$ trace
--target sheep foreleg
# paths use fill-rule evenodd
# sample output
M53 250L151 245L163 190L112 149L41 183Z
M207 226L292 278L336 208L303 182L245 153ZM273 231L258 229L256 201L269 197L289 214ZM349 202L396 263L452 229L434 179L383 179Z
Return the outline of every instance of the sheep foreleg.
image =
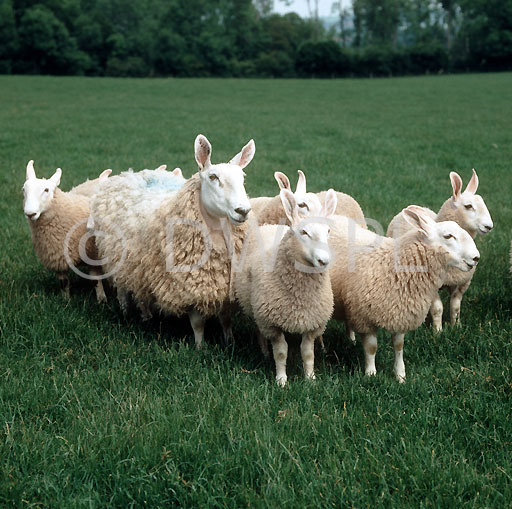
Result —
M204 334L205 319L197 310L193 309L188 314L190 322L194 333L195 341L195 345L197 349L201 349L202 345Z
M450 287L451 294L450 301L450 312L451 324L455 325L460 322L460 312L461 302L464 294L469 287L469 283L460 286Z
M60 282L61 289L64 294L66 298L70 299L70 282L68 274L64 272L59 272L58 271L57 276Z
M377 350L377 338L375 333L365 333L362 338L363 346L365 354L365 374L371 376L376 374L375 359L376 354Z
M286 368L286 363L288 350L288 346L283 333L279 332L276 336L271 339L276 369L276 380L279 386L285 386L287 381Z
M302 335L301 350L301 354L306 378L314 380L316 378L314 372L314 351L315 335L310 333Z
M395 376L397 380L401 383L405 382L406 375L405 371L405 367L403 359L403 351L404 339L405 333L397 333L393 335L393 346L395 354L394 369Z
M443 305L440 297L438 293L437 293L432 303L430 308L430 312L432 319L432 324L437 333L442 331L442 325Z

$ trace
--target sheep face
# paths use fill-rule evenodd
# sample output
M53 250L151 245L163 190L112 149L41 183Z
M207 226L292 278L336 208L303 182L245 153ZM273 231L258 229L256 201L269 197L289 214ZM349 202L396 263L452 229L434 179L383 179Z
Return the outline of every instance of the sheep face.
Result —
M337 202L337 197L335 193L332 189L328 191L324 207L321 207L316 216L301 219L301 213L294 194L290 191L286 189L282 189L280 195L284 210L290 222L292 230L297 240L298 249L296 249L294 254L298 263L306 267L312 267L323 270L328 266L331 260L331 253L328 245L328 241L330 233L329 218L334 214Z
M402 211L405 218L422 234L424 243L430 245L438 247L444 250L447 255L447 266L454 267L462 271L466 272L474 268L477 264L480 258L480 254L470 234L453 221L443 221L438 223L425 213L421 207L414 206L410 206Z
M30 160L26 169L26 180L23 187L24 197L24 214L29 220L36 221L50 206L56 188L59 185L62 171L59 167L53 176L47 180L43 178L39 179L36 176L33 164L33 160Z
M466 231L484 234L490 232L493 227L493 222L489 212L483 199L480 195L475 194L478 187L478 176L473 168L473 175L464 192L461 192L462 188L462 180L458 174L454 172L449 173L453 191L452 200L452 206L457 210L458 222Z
M209 214L216 218L228 218L233 225L240 225L246 220L251 209L250 203L244 187L244 180L245 174L243 170L251 161L255 152L255 147L253 139L228 163L218 164L212 164L210 159L211 153L211 146L206 137L199 135L195 142L195 157L199 166L201 181L201 200L204 207Z
M298 170L299 177L294 195L298 207L299 215L302 217L318 216L321 210L322 206L318 196L314 193L308 193L306 190L306 178L304 174L301 170ZM291 191L291 186L288 178L283 172L275 172L274 176L279 185L280 189L287 189Z

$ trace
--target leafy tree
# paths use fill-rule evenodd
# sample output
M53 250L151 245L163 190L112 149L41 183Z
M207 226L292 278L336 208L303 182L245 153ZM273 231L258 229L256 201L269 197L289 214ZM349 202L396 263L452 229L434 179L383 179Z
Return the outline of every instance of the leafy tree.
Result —
M11 0L0 0L0 72L7 73L11 71L12 63L18 48L18 36L16 28L14 12Z

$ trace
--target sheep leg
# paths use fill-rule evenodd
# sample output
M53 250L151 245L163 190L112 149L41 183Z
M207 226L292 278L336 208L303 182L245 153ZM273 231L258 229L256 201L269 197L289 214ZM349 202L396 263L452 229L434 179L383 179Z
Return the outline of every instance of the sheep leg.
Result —
M460 323L460 310L462 298L464 294L469 286L469 283L459 286L450 287L451 296L450 297L450 312L451 324L454 325Z
M362 338L363 346L365 354L365 374L369 376L376 375L375 359L377 348L377 340L376 333L365 333Z
M197 310L193 309L188 314L191 325L194 333L196 349L201 349L204 335L205 318L200 314Z
M135 298L137 308L139 311L142 321L147 321L151 320L153 316L151 311L150 306L143 302L141 302L136 299Z
M268 341L266 337L258 330L258 343L261 351L265 359L269 358L270 354L268 346Z
M430 308L430 312L432 319L432 324L436 332L442 331L442 325L443 305L440 297L438 293L437 293L432 303Z
M272 346L276 369L276 379L277 383L281 386L285 386L287 381L286 368L286 363L288 350L288 346L283 333L279 332L275 337L271 338Z
M306 378L314 380L316 379L314 372L314 351L315 335L310 333L302 335L301 350L301 354L303 362L304 370Z
M58 271L57 276L60 282L61 289L64 294L66 298L70 299L70 282L68 274L65 272L59 272Z
M102 282L102 272L101 268L91 267L89 271L91 276L93 276L96 281L96 285L95 287L97 302L106 302L107 300L106 296Z
M224 306L219 315L219 319L223 332L224 343L226 347L234 343L234 337L232 329L231 314L231 310L230 306Z
M351 341L355 346L356 343L356 338L354 330L350 327L348 322L349 321L345 320L345 329L346 333Z
M395 355L394 366L394 371L396 379L401 383L404 383L406 378L405 367L403 359L403 351L404 339L405 333L397 333L393 335L393 346Z
M118 287L117 290L117 299L124 317L126 318L128 314L129 308L130 307L129 292L123 289Z
M317 337L321 349L324 354L326 351L323 339L323 335L321 335Z

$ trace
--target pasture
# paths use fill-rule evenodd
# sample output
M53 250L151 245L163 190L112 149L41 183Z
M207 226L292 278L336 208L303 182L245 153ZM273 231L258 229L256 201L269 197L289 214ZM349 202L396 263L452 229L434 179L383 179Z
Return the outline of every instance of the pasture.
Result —
M0 76L0 241L0 506L82 507L179 505L189 507L454 507L505 507L512 498L512 277L509 270L512 216L510 165L512 160L512 74L490 74L371 80L147 80ZM223 348L220 327L213 321L207 324L204 350L194 351L188 319L155 319L147 323L123 318L114 299L99 306L92 285L75 277L69 302L60 293L57 278L41 266L32 249L29 229L22 211L22 191L27 161L34 158L37 176L50 176L58 166L63 169L61 188L66 190L109 167L115 170L181 166L186 178L196 171L192 144L198 132L206 135L213 145L212 162L226 162L252 137L256 143L256 156L247 169L246 188L251 196L278 194L273 171L284 171L295 185L298 168L306 172L309 190L318 191L332 187L356 197L366 215L386 226L395 213L413 202L437 210L451 194L448 172L456 170L467 184L474 166L480 177L479 193L486 201L496 226L488 236L476 238L482 259L462 304L462 325L436 334L426 325L406 335L404 353L408 379L400 386L392 375L393 355L389 334L380 334L376 378L365 378L362 344L352 345L344 335L343 325L331 322L325 335L327 353L316 352L316 383L305 381L296 341L288 360L289 385L283 389L274 383L273 363L262 359L250 321L235 315L235 346Z

